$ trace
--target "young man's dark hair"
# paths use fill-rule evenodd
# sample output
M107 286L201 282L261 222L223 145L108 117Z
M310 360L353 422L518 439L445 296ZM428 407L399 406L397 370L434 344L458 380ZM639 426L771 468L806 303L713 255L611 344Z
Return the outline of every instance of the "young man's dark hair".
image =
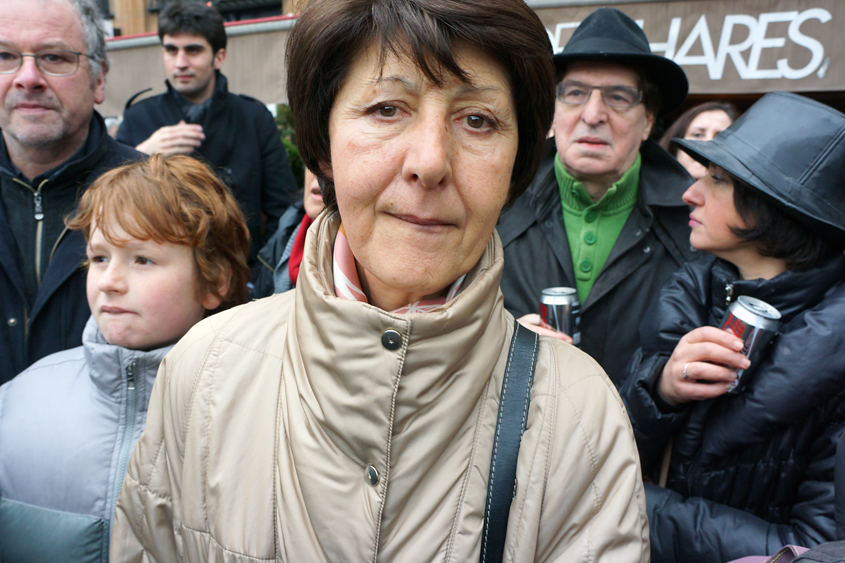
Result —
M170 1L159 15L158 34L162 42L165 35L174 36L180 34L199 35L206 39L212 47L212 52L216 53L221 49L226 48L227 40L223 18L215 8L194 0L186 1Z

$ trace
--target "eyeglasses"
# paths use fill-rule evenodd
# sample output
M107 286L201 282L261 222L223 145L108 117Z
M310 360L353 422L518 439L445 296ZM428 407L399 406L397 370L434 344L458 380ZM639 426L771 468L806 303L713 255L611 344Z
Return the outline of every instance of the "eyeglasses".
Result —
M23 54L16 50L4 48L0 50L0 74L11 74L17 72L22 66L24 57L33 57L36 65L40 71L49 76L66 76L74 74L79 66L79 56L90 56L80 52L64 50L44 50L31 54Z
M615 108L631 108L642 101L642 94L639 89L621 85L599 86L594 86L575 81L567 80L558 84L556 94L558 99L563 103L569 105L583 105L588 101L594 89L600 90L603 101L607 106Z

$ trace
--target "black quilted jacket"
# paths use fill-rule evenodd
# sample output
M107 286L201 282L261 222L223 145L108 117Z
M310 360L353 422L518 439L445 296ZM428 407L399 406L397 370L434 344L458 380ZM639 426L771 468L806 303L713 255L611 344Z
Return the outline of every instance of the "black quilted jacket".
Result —
M733 265L715 258L688 263L671 278L644 319L640 329L642 348L634 355L624 376L620 391L629 410L645 473L655 478L668 439L674 438L667 487L646 486L653 562L723 562L754 554L772 554L786 543L809 546L836 539L835 505L845 509L844 491L836 491L834 476L837 443L845 436L845 257L839 256L807 272L788 271L771 280L740 280ZM689 404L675 409L654 398L655 381L680 338L695 327L718 324L730 300L742 295L757 297L777 307L783 316L781 327L744 393Z

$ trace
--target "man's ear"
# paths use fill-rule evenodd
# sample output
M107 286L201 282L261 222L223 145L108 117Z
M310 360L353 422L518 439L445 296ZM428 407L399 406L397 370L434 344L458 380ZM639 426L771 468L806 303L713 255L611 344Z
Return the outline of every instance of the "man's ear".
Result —
M647 110L645 114L645 126L642 138L642 141L646 141L649 137L655 123L656 117L653 113Z
M212 66L214 70L220 70L224 61L226 57L226 48L221 48L215 53L213 57Z
M99 77L94 83L94 100L95 104L100 104L104 102L105 98L105 85L106 65L103 63Z

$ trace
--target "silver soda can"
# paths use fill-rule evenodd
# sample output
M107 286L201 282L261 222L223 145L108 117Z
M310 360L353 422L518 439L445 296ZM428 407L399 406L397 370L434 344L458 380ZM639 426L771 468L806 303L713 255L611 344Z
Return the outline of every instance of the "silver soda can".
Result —
M580 346L581 337L580 328L580 302L575 289L566 287L555 287L542 290L540 302L540 316L543 323L553 329L565 333L571 337L575 346Z
M720 328L730 332L744 341L744 346L741 352L749 359L751 365L744 370L738 370L734 385L727 393L739 394L748 385L751 374L771 342L779 327L781 316L780 312L772 306L758 299L747 296L740 296L728 308L720 324Z

